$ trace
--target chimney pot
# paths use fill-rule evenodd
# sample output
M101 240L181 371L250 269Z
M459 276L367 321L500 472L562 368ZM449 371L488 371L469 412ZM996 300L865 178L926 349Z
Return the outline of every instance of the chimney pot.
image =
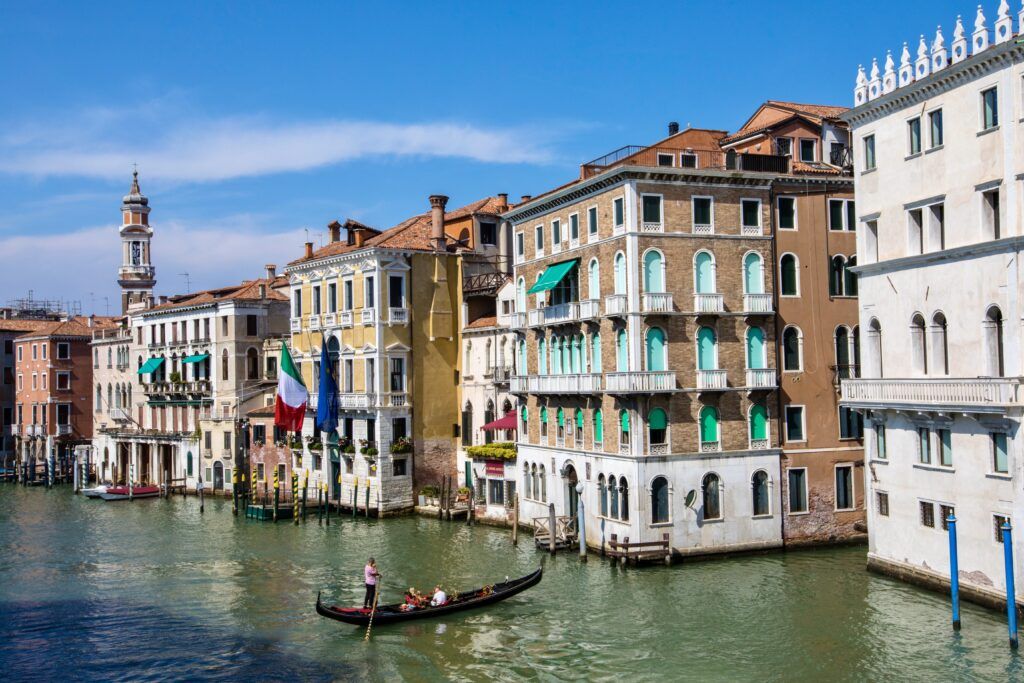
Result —
M505 211L508 207L508 193L498 193L497 197L499 201L499 211Z
M259 294L259 298L261 299L265 299L266 297L266 285L261 283L258 288Z
M446 205L449 198L443 195L431 195L429 198L431 208L432 230L432 235L431 239L435 251L444 251L446 245L444 227L444 218Z
M351 230L353 238L353 242L354 246L358 247L362 247L364 243L365 237L365 229L358 227L352 227Z
M521 202L526 202L532 199L532 195L524 194L525 195L521 195Z
M313 254L313 243L309 241L305 243L305 258L312 258Z
M338 242L340 239L341 224L336 220L328 224L329 231L330 235L330 243Z
M265 267L266 277L268 280L272 280L276 278L276 264L266 264Z
M668 123L668 133L670 136L679 133L679 123L674 121Z

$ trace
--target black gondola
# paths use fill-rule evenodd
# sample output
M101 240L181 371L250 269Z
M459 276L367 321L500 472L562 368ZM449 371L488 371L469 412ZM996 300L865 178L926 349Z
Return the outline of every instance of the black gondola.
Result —
M408 620L442 616L456 612L481 607L502 601L539 583L542 577L543 568L539 568L532 573L523 577L474 590L459 593L443 605L435 607L426 607L410 610L405 610L402 603L378 606L373 616L374 625L391 623ZM316 612L322 616L355 625L366 626L370 620L370 610L362 608L346 608L323 605L318 592L316 607Z

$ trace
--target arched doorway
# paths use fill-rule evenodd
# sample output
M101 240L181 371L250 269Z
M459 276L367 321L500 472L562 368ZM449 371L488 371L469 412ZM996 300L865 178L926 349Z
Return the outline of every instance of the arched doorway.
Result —
M213 489L215 492L224 488L224 466L222 462L218 461L213 464Z
M567 497L566 495L567 507L566 513L570 518L575 518L578 513L579 495L576 490L578 482L578 477L575 468L570 464L566 464L563 470L565 483L567 490Z

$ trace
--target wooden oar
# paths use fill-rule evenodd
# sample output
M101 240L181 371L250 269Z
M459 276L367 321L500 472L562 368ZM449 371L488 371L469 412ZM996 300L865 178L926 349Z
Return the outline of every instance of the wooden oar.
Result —
M368 642L370 638L373 621L381 587L381 578L378 573L374 594L374 599L372 605L370 617L368 624L366 633L364 638L364 642Z

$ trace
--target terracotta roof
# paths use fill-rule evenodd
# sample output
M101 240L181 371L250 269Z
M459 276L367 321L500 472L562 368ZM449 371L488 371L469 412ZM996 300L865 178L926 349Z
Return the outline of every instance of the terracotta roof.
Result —
M28 332L34 330L44 323L52 321L39 320L17 319L0 319L0 331L13 332Z
M737 131L722 139L722 142L727 144L734 141L755 135L779 126L784 123L799 117L819 125L824 121L837 120L838 116L847 111L847 107L824 105L804 104L773 100L768 100L757 109ZM783 114L761 125L751 125L767 109L771 109Z
M258 407L248 411L247 416L250 417L274 417L275 413L275 405L266 406Z
M469 329L492 327L497 324L497 320L496 316L483 316L470 322L466 327Z
M822 163L815 163L811 164L792 159L792 173L797 174L803 173L812 174L841 175L841 169L831 165Z
M850 109L844 106L807 104L773 100L768 100L766 103L779 107L788 109L820 118L829 119L837 118Z
M89 325L89 318L78 316L65 321L37 321L35 326L20 336L25 337L78 336L91 338L93 332L97 329L115 328L117 317L94 316L92 326Z
M243 300L257 301L261 300L259 288L261 284L266 286L262 299L281 301L288 301L288 297L274 289L275 284L280 287L285 276L279 276L272 279L262 278L245 281L239 285L202 291L169 297L168 302L154 307L148 311L161 311L186 306L191 306L222 301Z
M288 263L293 265L316 259L353 252L371 247L431 251L432 221L430 211L411 217L388 229L380 232L366 239L360 247L344 240L328 244L315 251L311 258L300 258ZM454 210L445 212L445 223L475 214L489 214L498 215L501 201L496 197L487 197ZM450 243L454 242L450 235L446 237Z

